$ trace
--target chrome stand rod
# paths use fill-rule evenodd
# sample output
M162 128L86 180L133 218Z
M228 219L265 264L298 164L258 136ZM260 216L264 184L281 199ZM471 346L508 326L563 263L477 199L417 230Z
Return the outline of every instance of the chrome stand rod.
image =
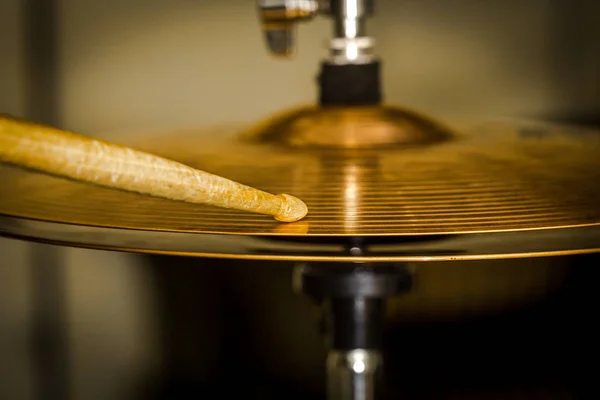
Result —
M329 349L326 363L327 377L327 400L377 400L381 398L383 386L383 358L381 352L382 347L385 306L386 298L409 291L412 285L412 277L405 265L375 265L353 264L343 266L316 264L298 266L295 271L294 285L297 290L307 295L317 302L322 308Z

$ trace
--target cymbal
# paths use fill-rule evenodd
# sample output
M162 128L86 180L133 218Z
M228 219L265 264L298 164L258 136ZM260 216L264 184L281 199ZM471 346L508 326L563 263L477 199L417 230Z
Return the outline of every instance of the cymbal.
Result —
M256 126L192 132L169 133L138 142L121 138L120 143L161 156L273 193L289 193L305 201L310 211L306 219L286 225L266 216L160 199L83 184L1 165L0 232L4 235L75 246L178 255L262 259L340 261L418 261L520 257L582 253L600 251L600 133L590 129L537 122L502 119L471 119L437 122L416 113L391 106L353 108L298 108L271 118Z

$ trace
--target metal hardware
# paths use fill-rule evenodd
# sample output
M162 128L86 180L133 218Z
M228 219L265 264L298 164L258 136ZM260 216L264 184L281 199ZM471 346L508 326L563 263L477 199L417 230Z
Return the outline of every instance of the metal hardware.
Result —
M295 29L295 24L298 22L312 19L317 13L319 8L319 2L315 0L257 0L263 30L268 48L274 55L281 56L289 56L294 53L295 45L294 41Z
M333 37L329 44L330 50L329 62L340 65L368 63L374 60L372 49L375 42L366 35L366 19L373 14L373 0L257 0L258 7L267 46L273 55L288 57L295 53L295 25L300 22L311 20L318 15L330 16L334 23Z
M385 264L381 265L353 263L332 266L324 264L314 263L297 265L292 282L295 291L308 296L322 307L324 332L327 336L329 349L326 365L327 369L327 400L375 400L380 398L383 393L383 362L381 353L386 299L409 292L413 284L412 270L406 264Z

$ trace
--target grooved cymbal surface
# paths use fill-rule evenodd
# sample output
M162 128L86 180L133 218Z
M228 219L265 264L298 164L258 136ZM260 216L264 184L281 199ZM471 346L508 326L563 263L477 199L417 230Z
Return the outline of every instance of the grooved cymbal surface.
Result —
M120 140L119 143L156 154L273 193L289 193L304 200L310 211L305 219L293 224L280 223L267 216L166 200L87 185L5 166L0 166L0 214L4 216L87 226L173 233L218 234L239 236L318 237L415 237L560 229L572 228L600 226L600 136L596 131L528 122L495 121L448 123L456 135L450 139L413 146L386 146L374 149L342 149L297 147L256 141L241 136L238 129L173 133L140 142Z

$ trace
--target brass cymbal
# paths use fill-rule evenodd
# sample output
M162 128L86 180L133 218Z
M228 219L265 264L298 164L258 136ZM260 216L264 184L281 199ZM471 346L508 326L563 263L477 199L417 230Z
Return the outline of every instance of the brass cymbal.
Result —
M495 119L436 122L420 115L390 106L366 108L299 108L248 128L167 134L140 142L121 140L122 144L159 155L273 193L289 193L307 202L309 215L297 223L283 224L265 216L159 199L77 183L5 166L0 167L0 231L6 235L79 246L159 253L257 259L408 261L515 257L600 251L600 134L593 130L536 122Z

